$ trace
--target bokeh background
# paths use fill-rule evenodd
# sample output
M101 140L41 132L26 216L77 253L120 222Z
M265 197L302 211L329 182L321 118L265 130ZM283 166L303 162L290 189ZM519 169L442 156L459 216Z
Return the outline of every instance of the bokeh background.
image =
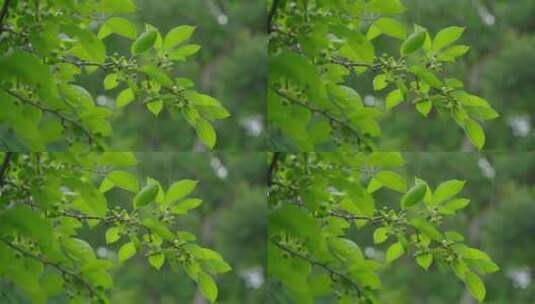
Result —
M473 152L440 152L432 153L418 152L416 153L403 153L407 163L402 173L409 177L418 176L428 181L431 187L436 187L439 183L449 179L459 179L468 181L459 196L471 199L469 206L444 221L443 228L447 230L455 230L465 235L468 246L480 248L489 254L501 268L499 272L484 276L487 291L486 304L528 304L535 303L535 219L535 153L493 153L481 154ZM442 269L434 264L428 273L416 264L413 257L406 255L386 269L381 276L383 287L379 292L380 303L415 304L443 304L448 303L471 304L477 303L466 290L464 284L448 269ZM352 236L362 247L363 251L371 258L383 260L385 245L374 246L372 238L373 227L369 226L362 231L354 231ZM399 201L399 195L387 190L377 191L376 201L388 202L395 208Z
M466 27L466 31L459 43L471 45L471 50L463 59L452 65L446 72L464 81L467 90L486 98L502 115L497 119L484 124L487 137L486 149L496 151L526 151L535 149L534 121L535 105L533 98L535 94L535 17L535 0L517 0L513 1L497 0L402 0L408 11L401 17L407 24L420 24L434 33L445 27L454 25ZM382 126L384 135L380 146L382 150L441 151L465 151L473 149L461 129L456 126L451 119L446 121L434 114L427 119L416 112L414 108L405 103L394 111L384 116ZM375 95L371 86L372 80L359 78L353 83L368 104L381 104L383 95ZM380 37L377 53L397 54L399 45L395 39Z
M265 22L265 0L135 0L138 10L132 19L141 25L148 23L158 27L163 34L178 25L192 25L197 27L191 41L202 46L201 50L186 62L177 64L178 76L192 79L196 84L197 89L218 99L230 112L232 116L215 123L218 140L215 150L248 151L261 151L263 147L263 137L265 110L265 89L267 73ZM131 103L115 116L112 124L114 133L109 142L113 150L130 151L198 151L203 149L193 129L183 119L173 120L164 110L157 119L140 103ZM102 81L104 74L96 73L81 81L101 103L114 103L108 98L116 98L117 91L104 91ZM105 41L108 53L129 54L130 40L113 34Z

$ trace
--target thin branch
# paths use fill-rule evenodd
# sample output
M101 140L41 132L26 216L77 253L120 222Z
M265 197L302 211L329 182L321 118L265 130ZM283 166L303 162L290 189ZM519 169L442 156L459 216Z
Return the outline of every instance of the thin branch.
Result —
M302 259L308 262L313 265L320 267L324 269L332 275L337 276L343 279L349 283L357 292L360 297L361 292L361 288L349 277L345 274L329 267L329 265L314 260L300 253L296 252L285 246L277 242L270 240L273 244L282 250L286 252L292 256Z
M47 112L57 117L61 120L69 123L78 129L82 131L88 140L89 144L92 144L94 141L92 134L88 131L80 124L77 121L66 116L62 113L57 110L47 108L24 97L10 90L6 90L7 93L12 96L29 105L39 109L44 112Z
M269 34L272 30L272 23L277 11L280 4L280 0L273 0L272 5L269 11L267 21L267 28Z
M268 167L267 180L268 188L272 186L273 182L273 175L277 168L279 160L280 160L282 153L280 152L274 152L273 155L269 168Z
M2 187L4 183L6 173L7 173L11 160L12 160L13 152L6 152L4 158L2 166L0 169L0 187Z
M19 247L4 239L0 239L2 242L14 250L25 256L32 258L44 264L52 267L60 271L63 275L67 275L74 278L80 282L86 287L89 292L90 297L94 297L95 291L91 285L86 280L76 273L70 270L65 268L58 263L51 262L46 259L46 257L35 255Z
M374 224L378 224L382 219L382 217L378 216L374 217L360 216L349 214L344 213L340 213L333 211L328 214L333 217L338 217L344 219L348 221L361 220L366 220L371 222Z
M9 7L11 0L4 0L3 6L1 11L0 12L0 34L2 33L3 29L3 22L5 17L6 17L8 13Z
M321 115L330 120L335 122L350 131L356 138L359 145L363 141L360 134L350 125L346 122L334 116L326 110L315 108L311 106L305 102L292 97L287 94L280 91L274 88L271 88L276 94L280 96L293 103L306 108L311 111Z

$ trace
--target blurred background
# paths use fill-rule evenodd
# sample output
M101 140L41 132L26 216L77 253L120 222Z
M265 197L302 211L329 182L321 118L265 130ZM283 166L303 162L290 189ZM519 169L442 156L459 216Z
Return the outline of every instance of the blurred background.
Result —
M533 99L535 95L535 17L535 0L517 0L513 1L497 0L401 0L408 9L402 17L407 24L420 24L434 33L445 27L455 25L467 28L459 43L471 46L469 53L461 60L451 66L446 72L464 81L467 90L486 98L502 115L497 119L484 124L487 136L486 150L499 151L526 151L535 148L534 118L535 106ZM429 119L423 117L407 104L402 104L396 111L385 115L382 126L384 134L380 147L384 150L402 149L413 151L464 151L472 149L462 131L450 120L444 121L434 113ZM360 79L354 83L368 104L382 103L378 96L366 95L373 91L371 79ZM384 52L392 54L398 53L398 42L390 38L380 37L378 39L377 56Z
M232 116L215 123L218 138L215 150L245 150L262 151L265 108L265 89L267 70L265 24L265 0L240 1L236 0L134 0L138 8L135 19L141 28L145 22L158 27L162 34L179 25L192 25L198 27L190 41L203 47L185 63L177 63L178 76L186 77L194 81L198 90L219 100L230 112ZM183 119L173 120L164 110L157 119L140 102L127 105L114 119L112 124L114 133L110 141L111 149L126 151L188 151L202 149L193 129ZM105 74L95 73L82 82L101 103L114 102L107 98L116 98L118 91L104 91L102 80ZM116 35L105 39L108 53L129 54L130 40Z
M434 188L441 182L450 179L459 179L468 181L459 196L471 199L470 205L447 219L442 226L445 230L455 230L465 235L468 246L480 248L489 254L501 268L499 272L484 276L487 293L485 304L528 304L535 303L535 219L535 153L490 153L486 154L455 152L437 153L404 153L407 163L403 173L409 177L418 176L429 182L430 186ZM406 255L385 270L381 276L383 288L378 292L380 303L415 304L443 304L447 303L476 304L463 285L449 269L441 269L434 263L429 272L424 271L416 263L413 257ZM353 231L351 238L356 239L368 257L382 260L387 245L374 246L372 238L373 226L367 226L361 231ZM397 207L400 195L386 189L376 192L376 201L390 202L393 207Z
M200 207L189 212L187 216L179 218L179 229L187 230L197 235L199 245L217 250L234 269L229 272L215 277L219 288L218 303L264 303L264 274L266 222L265 175L265 153L259 153L139 153L137 169L141 177L152 177L158 179L165 189L175 181L185 178L199 180L196 190L190 196L202 198L204 203ZM113 270L114 286L110 292L110 303L149 304L171 304L182 303L203 304L207 303L198 291L195 285L183 272L178 274L172 271L167 264L159 271L150 266L144 256L138 256ZM105 228L85 231L81 237L91 243L100 257L108 257L117 253L119 245L106 245L104 238ZM110 207L119 204L124 204L124 208L130 208L132 196L124 191L114 189L108 196Z

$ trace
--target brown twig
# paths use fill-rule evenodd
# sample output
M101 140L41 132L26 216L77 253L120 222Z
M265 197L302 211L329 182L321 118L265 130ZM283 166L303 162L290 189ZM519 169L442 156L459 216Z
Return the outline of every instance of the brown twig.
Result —
M0 12L0 34L2 33L3 29L3 23L4 19L7 15L8 13L9 7L11 0L5 0L3 4L2 10Z
M3 186L5 178L5 176L8 170L11 160L12 160L13 152L6 152L4 158L2 166L0 169L0 187Z

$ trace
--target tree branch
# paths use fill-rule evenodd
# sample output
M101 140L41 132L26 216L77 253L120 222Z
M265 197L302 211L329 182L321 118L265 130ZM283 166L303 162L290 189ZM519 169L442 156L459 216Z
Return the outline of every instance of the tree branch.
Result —
M345 274L329 267L329 265L316 261L300 253L296 252L285 246L277 242L271 240L269 241L282 250L286 252L292 256L302 259L308 262L313 265L320 267L324 269L332 275L342 278L346 281L356 290L359 297L361 293L361 288L349 277Z
M52 267L60 271L63 275L67 275L77 280L83 284L87 289L91 298L95 295L95 291L89 282L76 273L70 270L65 268L58 263L51 262L46 259L46 257L35 255L19 247L4 239L0 239L4 244L23 255L34 259L44 264Z
M3 31L3 22L8 13L9 7L11 0L4 0L3 6L1 11L0 12L0 35Z
M361 136L357 130L356 130L346 122L334 116L326 110L315 108L311 106L305 102L292 97L287 94L280 91L274 88L271 88L276 94L293 103L308 109L309 110L323 116L328 119L335 122L350 131L356 138L359 144L364 141Z
M7 173L9 167L13 154L13 152L6 152L4 158L2 166L0 169L0 187L2 187L4 183L6 173Z
M272 186L273 182L273 175L277 168L279 160L280 160L282 153L280 152L274 152L273 155L270 165L268 169L267 178L267 182L268 188Z
M280 0L273 0L272 5L269 11L267 19L267 27L268 33L270 33L272 29L272 23L275 16L278 8L280 4Z
M62 113L58 111L53 109L47 108L24 97L10 90L5 90L8 94L18 99L24 103L39 109L44 112L47 112L59 118L60 120L68 122L76 128L82 131L87 138L89 144L92 144L94 141L92 134L83 127L80 123L73 119L66 116Z

